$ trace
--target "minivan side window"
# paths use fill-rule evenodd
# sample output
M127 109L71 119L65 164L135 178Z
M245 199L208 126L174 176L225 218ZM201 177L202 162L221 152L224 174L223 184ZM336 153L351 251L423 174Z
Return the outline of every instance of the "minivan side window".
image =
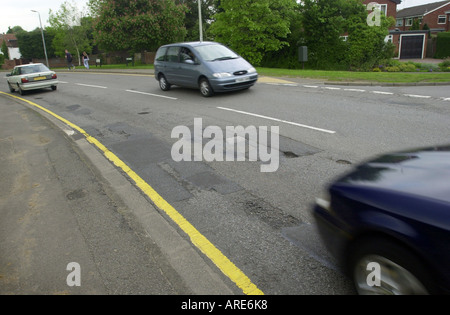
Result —
M182 47L180 52L180 56L181 62L185 62L186 60L190 60L194 62L198 62L197 58L195 56L191 51L190 49L186 47Z
M167 61L172 62L179 62L179 57L180 47L173 46L168 48L167 57Z
M166 55L167 49L167 47L163 47L159 49L156 54L155 59L157 61L167 61Z

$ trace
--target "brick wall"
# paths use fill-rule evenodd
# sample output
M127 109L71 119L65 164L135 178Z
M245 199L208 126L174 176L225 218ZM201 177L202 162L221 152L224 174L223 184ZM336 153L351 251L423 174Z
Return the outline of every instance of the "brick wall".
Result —
M438 29L442 28L446 30L444 31L448 31L450 30L449 26L450 24L449 20L450 16L450 14L445 14L445 11L450 11L450 4L449 4L444 7L431 13L424 16L421 26L422 26L426 23L431 29ZM446 16L446 23L444 24L438 24L438 17L441 16Z

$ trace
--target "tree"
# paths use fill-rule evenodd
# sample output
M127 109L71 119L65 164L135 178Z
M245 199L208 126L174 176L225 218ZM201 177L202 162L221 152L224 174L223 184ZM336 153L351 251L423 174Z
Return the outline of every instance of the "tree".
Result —
M284 45L280 50L276 51L266 52L260 65L266 67L276 68L299 69L303 67L303 63L299 62L298 48L303 44L301 39L303 30L302 31L300 5L297 5L295 9L292 12L290 24L290 32L286 39L289 45Z
M20 26L16 26L12 27L8 27L8 30L6 34L17 34L23 32L27 32Z
M210 31L214 36L215 40L229 46L253 64L259 65L262 60L265 53L279 50L284 46L288 45L286 39L290 31L290 27L291 15L297 4L295 0L221 0L218 13L214 17L215 21L211 25Z
M1 52L4 58L9 60L9 52L6 42L5 38L2 42L1 48Z
M184 40L186 33L186 29L184 24L185 14L187 9L185 5L181 4L176 4L174 0L91 0L91 7L95 14L94 24L95 34L95 39L102 48L108 50L126 50L132 52L151 50L155 50L161 45L167 43Z
M410 30L420 30L420 27L421 23L419 19L417 18L416 17L413 21L412 26L411 24Z
M45 58L45 54L44 52L41 31L38 27L36 29L30 32L25 32L17 33L16 36L18 40L18 43L22 57L28 59L36 58L41 59ZM53 35L45 29L44 34L48 57L52 57L56 55L51 45L53 39Z
M309 62L313 68L330 69L355 69L362 70L370 68L382 58L386 58L392 52L391 45L385 43L384 39L388 34L388 30L394 19L380 15L380 26L369 26L367 21L368 17L367 9L360 0L304 0L302 7L303 43L309 47ZM348 35L348 40L343 40L344 34Z
M213 17L217 10L217 0L179 0L180 3L185 5L187 8L185 20L185 25L187 33L185 40L188 41L198 41L200 37L199 30L199 22L198 1L201 1L202 19L203 30L204 38L208 38L208 30Z
M356 19L352 21L348 28L348 42L347 65L354 70L370 70L382 60L392 58L395 46L391 43L386 43L385 38L389 33L388 29L395 24L395 20L391 17L387 18L383 15L380 19L380 26L369 26L365 20Z
M49 22L50 26L48 30L53 36L52 46L59 57L64 56L66 48L70 51L76 51L79 64L81 64L81 53L85 51L90 54L93 43L92 44L92 38L90 41L88 34L92 33L92 23L89 22L93 19L84 15L87 15L79 10L75 2L65 1L60 7L58 11L54 12L50 9L49 18Z
M346 33L348 20L351 16L365 14L366 18L367 16L365 8L360 0L304 0L302 7L303 44L309 47L309 64L316 68L328 69L339 67L346 58L348 44L341 37Z

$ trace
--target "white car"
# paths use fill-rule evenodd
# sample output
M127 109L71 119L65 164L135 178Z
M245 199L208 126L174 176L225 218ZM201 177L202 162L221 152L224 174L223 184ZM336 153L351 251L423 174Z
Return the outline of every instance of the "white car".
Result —
M11 92L18 90L21 95L23 95L25 91L46 88L50 88L56 91L58 82L56 73L48 68L44 64L40 63L36 63L34 64L20 65L15 67L10 74L7 74L7 80L10 91Z

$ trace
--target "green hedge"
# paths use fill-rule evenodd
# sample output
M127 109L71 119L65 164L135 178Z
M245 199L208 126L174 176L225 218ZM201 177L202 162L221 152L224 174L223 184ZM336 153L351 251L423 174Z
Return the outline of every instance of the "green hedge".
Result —
M445 58L450 57L450 32L443 32L437 34L437 42L435 58Z

